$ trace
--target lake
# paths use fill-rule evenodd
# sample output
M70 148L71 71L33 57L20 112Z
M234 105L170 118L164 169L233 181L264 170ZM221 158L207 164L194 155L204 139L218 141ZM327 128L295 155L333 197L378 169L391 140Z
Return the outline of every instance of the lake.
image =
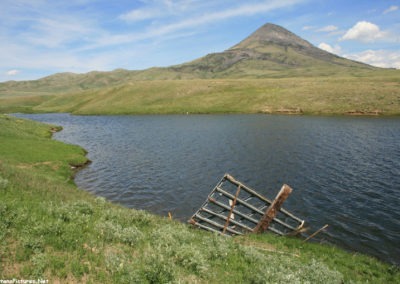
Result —
M328 223L330 228L317 236L316 241L333 243L349 250L370 254L388 262L400 265L400 118L287 116L271 115L184 115L130 116L77 116L61 114L21 115L17 116L60 125L65 129L55 134L54 138L68 143L77 144L86 149L92 163L77 174L75 180L79 187L127 207L147 210L166 217L169 211L175 219L186 221L201 205L221 177L227 173L270 198L274 198L284 182L292 187L293 192L283 206L307 222L311 233Z

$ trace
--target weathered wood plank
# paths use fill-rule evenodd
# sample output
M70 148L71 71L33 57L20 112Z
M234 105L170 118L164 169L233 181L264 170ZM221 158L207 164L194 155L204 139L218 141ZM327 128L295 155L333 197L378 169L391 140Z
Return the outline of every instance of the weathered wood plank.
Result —
M218 228L223 229L224 227L224 226L220 224L210 220L198 214L197 214L193 217L195 217L202 221L210 224ZM228 227L226 230L231 233L237 235L243 235L242 233Z
M221 219L226 220L227 217L225 216L212 211L206 208L201 208L200 210L205 212L213 216L217 217ZM254 231L253 230L253 229L247 226L246 225L236 221L233 219L231 219L230 222L231 223L244 229L250 232Z
M277 214L285 200L286 200L292 191L292 189L288 185L284 184L274 200L270 206L268 207L260 221L257 225L254 230L255 233L265 232L268 228L270 224Z

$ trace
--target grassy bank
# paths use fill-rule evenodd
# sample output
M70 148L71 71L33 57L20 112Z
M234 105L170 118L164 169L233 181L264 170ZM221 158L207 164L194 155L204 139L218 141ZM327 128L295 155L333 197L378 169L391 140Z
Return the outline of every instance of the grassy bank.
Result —
M50 93L46 96L42 95L16 96L0 95L0 112L69 112L79 114L154 114L177 113L282 113L372 115L400 115L400 80L397 71L385 70L366 76L270 78L262 79L211 79L134 81L116 86L97 88L55 95Z
M124 208L77 189L71 178L74 170L71 166L77 166L86 162L85 152L77 146L68 145L49 139L56 127L6 116L0 116L0 279L48 279L50 283L56 282L67 283L258 283L366 283L400 283L400 273L398 269L369 257L357 254L350 254L334 247L304 243L297 239L277 237L269 234L248 236L237 238L225 238L192 228L187 225L141 211Z

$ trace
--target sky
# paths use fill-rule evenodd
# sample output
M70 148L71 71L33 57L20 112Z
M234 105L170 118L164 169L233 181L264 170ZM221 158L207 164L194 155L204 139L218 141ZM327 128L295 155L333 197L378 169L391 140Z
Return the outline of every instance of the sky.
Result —
M0 82L11 80L32 80L61 72L85 73L92 71L109 71L120 68L135 70L174 65L190 61L210 53L223 51L238 43L264 24L269 23L280 25L320 48L344 57L381 67L400 68L400 0L359 0L355 1L343 0L132 0L70 0L66 1L42 0L0 0Z

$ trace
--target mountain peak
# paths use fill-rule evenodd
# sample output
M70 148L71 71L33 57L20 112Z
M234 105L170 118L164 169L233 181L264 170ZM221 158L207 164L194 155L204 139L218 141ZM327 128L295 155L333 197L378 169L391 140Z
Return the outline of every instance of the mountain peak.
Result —
M244 48L253 48L258 45L272 44L276 44L282 46L297 46L307 48L314 47L310 43L284 28L275 24L267 23L258 29L245 39L238 44L232 47L231 49Z
M345 59L316 47L309 42L280 26L268 23L258 29L245 39L234 46L222 52L212 53L191 62L172 67L172 70L188 74L202 74L203 77L234 77L253 76L257 77L270 76L273 74L292 74L296 73L304 75L305 72L318 74L320 69L331 70L331 73L347 70L350 68L371 68L371 66Z

